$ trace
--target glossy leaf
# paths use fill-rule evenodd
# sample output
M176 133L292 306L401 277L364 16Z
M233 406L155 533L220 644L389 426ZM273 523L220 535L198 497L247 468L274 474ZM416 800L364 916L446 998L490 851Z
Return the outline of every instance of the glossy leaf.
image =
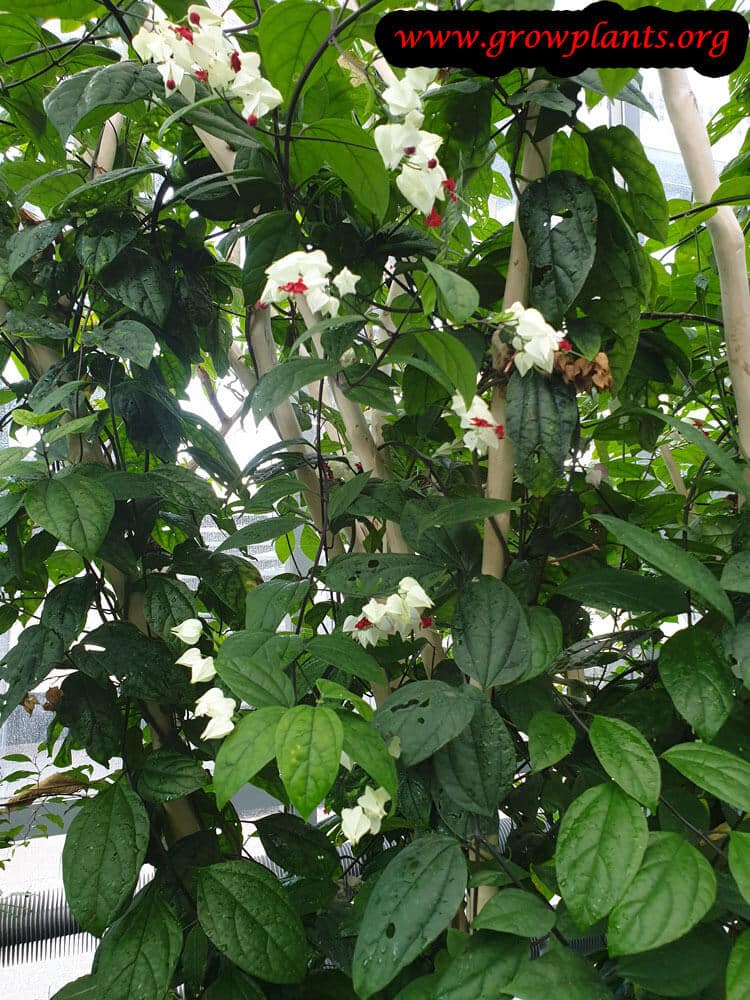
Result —
M519 478L536 497L548 494L563 473L564 462L568 456L578 419L578 411L574 392L560 380L546 378L534 371L522 376L515 370L508 386L507 412L505 430L512 443Z
M222 644L215 662L216 671L237 697L241 698L256 708L279 705L290 707L294 704L294 691L291 681L284 668L301 654L303 647L301 637L279 634L269 631L248 631L234 633Z
M333 634L317 636L307 642L306 648L309 653L347 674L358 678L371 684L384 684L385 676L377 661L350 638L346 636Z
M570 949L553 940L543 956L535 960L525 957L507 988L509 995L521 1000L547 1000L556 993L567 1000L611 1000L612 995L600 978L594 965L583 958Z
M138 776L137 789L139 794L145 801L156 802L164 802L185 797L208 784L209 776L197 759L161 747L148 756Z
M574 728L563 716L554 712L543 711L533 714L528 729L528 743L531 766L534 771L539 771L552 766L568 755L574 746L576 735Z
M11 236L8 242L8 274L11 279L17 270L52 243L62 232L67 220L52 220L41 222L23 229Z
M695 628L688 628L671 636L662 648L658 663L660 677L677 710L702 738L709 740L713 738L721 728L731 712L734 700L734 682L731 670L712 634Z
M316 827L305 823L299 817L281 813L277 813L255 820L255 827L268 857L289 874L324 880L341 875L341 863L335 847L322 831Z
M142 367L147 368L150 364L155 351L156 341L154 335L146 325L135 320L125 320L116 321L111 327L97 327L92 330L87 338L98 345L106 352L116 357L121 357L132 361Z
M700 925L681 938L660 948L637 955L621 958L617 965L620 974L661 997L693 997L702 990L721 979L725 969L730 948L730 938L716 925Z
M528 625L518 600L506 584L489 576L483 576L462 588L453 627L455 661L460 669L486 688L509 684L521 677L528 668L530 655L530 641Z
M750 931L745 930L736 940L729 959L726 974L726 1000L747 1000L750 996Z
M661 786L661 777L659 763L650 745L640 731L625 721L596 714L589 730L590 741L599 761L612 779L627 793L643 805L647 806L652 812L656 812Z
M305 820L326 796L337 776L343 743L343 728L338 716L330 709L320 706L301 705L288 711L280 720L276 729L276 754L279 772L289 797Z
M373 722L387 744L395 737L399 738L401 750L401 761L407 766L413 766L430 756L463 731L473 717L476 707L475 699L461 688L453 688L443 682L434 680L412 682L393 691L376 712Z
M268 706L246 714L220 746L214 770L213 783L218 805L220 809L276 755L275 738L277 725L285 713L285 708L278 706Z
M319 3L311 3L306 0L285 0L268 11L268 16L262 18L257 33L265 76L281 91L286 103L299 83L301 75L318 48L332 30L328 9ZM335 50L332 45L314 65L304 82L307 87L324 74L335 60Z
M427 258L423 258L423 263L438 289L445 310L449 319L456 323L462 323L469 319L479 306L479 294L471 282ZM475 393L476 385L476 372L470 394L462 393L468 404ZM421 344L427 349L425 341L420 339ZM444 366L438 362L441 368L446 371Z
M147 98L151 95L160 78L153 67L125 61L101 68L95 68L78 73L61 82L46 98L44 104L47 114L63 142L92 111L110 107L114 108Z
M555 924L556 914L539 895L518 889L508 888L489 898L472 924L473 928L490 930L525 937L541 937L548 933Z
M750 811L750 763L743 759L718 747L698 742L675 745L663 753L662 757L692 782L733 807L744 812Z
M270 415L277 406L305 386L336 373L340 367L339 363L313 358L295 358L273 368L260 379L253 395L252 409L254 418L258 422Z
M176 642L170 630L188 619L197 619L197 613L194 596L184 583L179 580L157 573L146 576L146 586L143 602L144 615L149 626L155 634L168 641Z
M436 1000L491 1000L507 995L506 989L520 966L527 951L527 945L519 937L487 932L479 932L470 937L466 948L451 961L438 980L437 987L425 995Z
M730 871L745 901L750 903L750 833L733 830L730 834L728 857Z
M114 501L111 495L101 484L86 476L73 474L39 481L27 493L25 501L27 510L34 521L86 559L93 559L105 537L114 513Z

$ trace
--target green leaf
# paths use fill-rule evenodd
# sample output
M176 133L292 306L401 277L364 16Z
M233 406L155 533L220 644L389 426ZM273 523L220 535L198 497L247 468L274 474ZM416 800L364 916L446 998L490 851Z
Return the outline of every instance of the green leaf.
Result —
M301 183L318 172L324 164L343 182L356 206L363 212L381 222L385 218L390 198L390 181L379 153L370 134L362 130L360 126L340 118L331 118L318 121L305 127L295 135L292 145L292 174L295 182Z
M324 700L331 700L338 703L350 702L354 709L363 720L370 721L374 715L374 710L368 702L342 685L323 677L318 677L314 682ZM306 675L307 662L301 668ZM315 672L317 672L317 660L310 661L316 666Z
M143 603L143 611L147 624L154 633L169 643L179 644L179 640L171 634L171 629L189 619L198 618L194 596L183 582L156 572L146 576Z
M470 496L458 499L442 498L438 499L436 503L430 505L429 509L419 517L418 528L419 535L437 526L448 527L468 522L481 521L517 508L517 504L505 500Z
M549 493L561 476L571 447L571 441L578 422L578 411L575 392L558 378L546 378L533 370L522 377L518 371L513 372L508 386L506 432L513 446L517 470L521 480L535 496L543 496Z
M336 713L329 708L301 705L289 710L279 721L276 731L276 754L279 773L290 799L305 820L326 796L337 776L343 743L343 727Z
M100 986L95 976L91 975L87 975L67 984L60 990L53 995L52 1000L96 1000L101 995L100 990Z
M84 475L69 474L39 481L32 486L26 495L25 504L30 517L42 527L86 559L93 559L105 537L114 514L114 501L108 490L98 482Z
M525 609L528 622L531 648L531 653L529 666L520 679L521 682L529 681L547 672L561 654L563 649L563 634L561 621L549 608L537 606L532 606Z
M441 573L444 569L440 564L418 556L395 553L355 553L335 557L320 573L327 587L345 594L358 595L364 597L387 595L395 592L401 579L410 575L421 582L429 575Z
M67 647L77 638L83 628L96 592L96 588L89 576L70 580L55 587L47 594L39 623L58 634Z
M348 636L334 634L316 636L306 642L306 650L315 657L337 668L347 674L373 684L384 684L386 680L384 672L374 657L367 653Z
M655 813L658 803L661 785L661 774L658 760L648 742L639 730L628 723L619 719L596 715L593 720L589 732L590 741L598 759L609 776L627 793Z
M266 632L247 631L233 634L221 645L215 664L218 674L237 696L257 708L280 705L291 707L295 701L293 685L283 669L301 654L303 645L301 637Z
M448 331L434 330L427 333L418 333L414 336L420 345L448 377L451 385L459 391L468 406L476 393L477 383L477 368L473 356L461 341Z
M491 1000L506 996L505 989L512 980L529 946L517 937L492 933L481 932L471 935L465 949L453 959L442 973L434 990L424 995L426 1000ZM423 1000L419 996L414 1000Z
M360 472L347 481L343 482L335 487L329 494L328 509L328 517L330 522L334 522L348 512L351 505L363 491L371 477L371 472Z
M90 113L96 110L119 107L150 96L161 79L154 67L134 62L123 61L101 68L94 68L77 73L61 82L44 100L44 109L63 142ZM106 117L106 112L100 111L101 117Z
M623 125L616 125L612 127L601 126L584 133L583 137L588 147L590 163L593 171L604 179L613 193L621 209L631 222L635 230L662 242L666 241L668 233L668 206L662 183L656 168L645 154L640 139L631 129ZM618 172L625 184L625 188L615 181L614 170Z
M284 535L305 523L297 516L283 516L260 519L252 523L232 534L219 545L214 551L220 552L232 549L244 549Z
M0 453L0 477L4 478L16 475L25 468L23 464L30 450L29 448L15 447L5 447Z
M166 321L171 306L173 290L169 269L157 258L143 250L131 248L122 254L103 273L100 279L108 294L136 314L139 318L161 327Z
M648 828L642 809L614 783L610 782L590 788L573 801L565 813L560 825L555 860L560 891L576 923L582 928L590 926L609 913L622 897L638 871L647 846Z
M341 875L341 863L338 853L323 831L306 823L297 816L277 813L254 821L256 829L268 857L289 874L325 880Z
M329 10L321 4L302 0L284 0L269 9L268 16L263 17L257 30L258 40L265 75L282 94L286 104L297 86L302 72L311 61L312 57L331 31L331 20ZM317 62L305 82L305 88L324 75L335 62L336 56L335 46L330 45Z
M96 424L99 419L99 413L93 413L83 417L74 419L44 432L44 440L48 446L63 438L73 434L86 434Z
M748 1000L750 996L750 931L746 930L736 940L729 959L726 975L726 1000Z
M209 776L198 761L190 756L161 747L148 756L138 775L137 787L139 795L147 802L165 802L185 797L205 786L209 780Z
M472 924L473 929L485 929L525 937L542 937L550 931L555 924L556 918L555 910L549 908L541 897L532 892L509 888L489 898Z
M689 553L684 551L676 545L635 525L608 515L593 515L620 543L633 551L645 561L679 582L695 596L702 598L705 603L719 611L730 623L734 623L734 614L728 597L708 568Z
M112 388L109 397L110 407L116 415L124 419L128 437L135 444L150 451L164 462L172 464L176 461L176 454L181 438L182 427L178 404L166 388L150 377L125 380ZM177 476L184 471L172 466L170 474L174 471L177 487L181 484Z
M97 345L106 352L116 357L132 361L142 367L147 368L151 362L156 344L156 339L151 331L146 325L135 320L121 320L106 328L96 327L88 333L85 339Z
M66 677L61 685L62 697L57 706L57 721L68 728L74 741L84 747L89 756L106 767L112 757L118 755L121 750L123 720L118 706L116 688L108 681L104 685L78 671Z
M98 209L105 198L120 202L135 188L142 183L144 177L154 174L164 176L165 169L161 164L149 163L143 165L113 169L93 179L89 179L69 193L65 197L56 208L56 211L66 210L81 215L87 210Z
M101 791L93 798L86 801L72 822L66 837L62 855L63 877L67 902L76 919L83 929L97 936L117 917L125 904L131 897L144 861L149 838L149 819L140 798L120 780Z
M516 757L514 743L503 722L485 695L473 687L467 687L467 693L473 696L477 704L473 717L462 732L436 752L433 759L435 777L444 792L459 806L468 812L486 816L496 815L499 804L512 788L516 769Z
M461 589L453 626L454 656L459 668L486 688L509 684L521 677L529 666L530 640L527 620L515 595L505 583L489 576L482 576L479 580L470 582Z
M734 703L734 681L730 666L722 654L713 636L695 627L686 629L671 636L661 649L658 664L660 677L677 710L703 739L710 740L717 734L730 714Z
M223 809L227 802L267 764L275 757L275 737L277 725L286 711L282 706L269 706L243 715L241 720L227 738L222 741L216 760L213 779L214 790L219 809Z
M8 253L7 274L11 279L16 271L44 249L58 237L69 220L64 219L56 221L44 221L28 227L12 235L7 242Z
M106 983L106 995L113 1000L131 1000L135 997L163 997L168 990L182 950L183 932L175 913L161 897L155 886L149 886L141 892L128 912L112 926L103 939L97 953L96 976L101 984Z
M558 593L595 609L609 612L615 609L630 611L652 611L667 615L677 614L686 610L687 603L684 591L676 582L668 577L652 575L607 566L603 566L572 574L558 589Z
M69 328L64 324L48 318L40 313L40 308L34 304L21 309L10 310L6 316L5 325L8 332L25 339L34 340L46 339L59 340L65 340L71 336Z
M723 568L721 579L721 586L726 590L743 593L750 593L750 552L743 551L731 556Z
M651 992L657 993L661 997L693 997L721 977L726 967L730 946L730 939L718 926L702 925L695 928L682 938L663 947L641 954L622 958L617 964L619 974Z
M340 363L312 358L292 358L268 371L258 382L252 397L252 411L256 424L269 415L279 404L286 401L304 386L336 374L341 368Z
M718 747L698 742L674 745L661 756L692 782L733 807L744 812L750 811L750 763L743 759Z
M262 583L247 594L246 603L245 630L274 632L281 621L304 597L309 587L307 580L288 580L276 578Z
M135 240L139 232L138 222L133 216L120 214L112 216L103 213L94 217L85 228L79 231L76 238L76 256L86 271L95 276L115 260L118 255Z
M531 960L527 953L516 974L507 987L508 994L520 1000L548 1000L555 995L568 1000L611 1000L612 995L602 982L595 966L570 949L561 945L555 940L551 940L548 949L541 958Z
M385 702L378 707L374 719L375 725L387 744L395 737L399 737L401 749L401 762L409 768L429 757L464 730L474 715L477 703L462 687L454 688L441 681L432 680L413 682L400 687L389 695Z
M530 305L540 310L548 322L557 327L582 288L594 262L596 247L597 202L586 179L570 171L556 171L529 184L522 193L519 203L519 222L526 244L533 276L530 293Z
M750 904L750 833L731 830L728 854L729 868L742 896Z
M355 948L352 971L355 991L365 1000L389 984L401 970L419 956L449 924L463 900L467 877L466 863L460 845L452 837L431 834L420 838L399 852L385 868L369 898Z
M298 249L301 237L297 221L291 213L280 211L265 214L252 223L246 235L246 253L243 268L243 289L247 303L253 304L259 299L266 282L265 268L285 255Z
M479 294L475 287L468 280L423 256L422 261L427 271L435 283L441 296L442 309L450 320L459 324L469 319L476 311L479 305ZM468 406L476 391L476 370L473 385L470 394L463 392L464 397ZM446 370L443 365L438 362L443 370Z
M217 978L213 980L203 995L203 1000L266 1000L266 995L262 993L255 983L234 965L228 964L223 967Z
M539 711L532 716L528 729L528 742L530 761L533 771L537 772L556 764L571 752L577 736L572 726L562 715L549 711Z
M610 956L630 955L658 948L681 937L694 927L709 910L716 896L716 877L709 863L700 852L675 832L651 832L640 869L609 917L607 938Z
M396 801L398 789L398 778L394 759L391 755L382 737L370 722L347 711L343 711L338 714L343 727L343 751L382 787L390 793L392 801Z
M51 629L41 625L31 625L24 629L15 645L5 654L0 662L5 668L0 676L9 687L2 695L2 706L0 710L0 726L4 723L26 694L45 678L52 668L60 664L63 658L65 646L62 638Z
M301 981L306 971L307 945L302 924L275 876L267 869L256 863L247 861L231 861L205 867L199 871L197 905L199 922L208 937L218 950L242 970L263 980L275 983L291 983Z

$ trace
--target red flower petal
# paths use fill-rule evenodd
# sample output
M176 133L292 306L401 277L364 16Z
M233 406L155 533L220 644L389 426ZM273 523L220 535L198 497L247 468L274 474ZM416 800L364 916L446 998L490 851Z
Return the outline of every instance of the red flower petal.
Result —
M363 630L372 627L372 623L368 620L366 616L363 616L360 620L355 623L355 628L358 630Z
M241 60L239 55L236 51L232 51L230 58L230 66L233 71L237 74L241 69L242 65Z
M282 286L279 286L279 289L290 293L299 294L306 292L308 288L302 280L298 279L297 281L291 281Z
M426 218L425 216L424 223L427 227L438 228L442 225L442 218L434 207Z
M572 345L567 339L563 338L558 343L559 349L563 351L572 351Z

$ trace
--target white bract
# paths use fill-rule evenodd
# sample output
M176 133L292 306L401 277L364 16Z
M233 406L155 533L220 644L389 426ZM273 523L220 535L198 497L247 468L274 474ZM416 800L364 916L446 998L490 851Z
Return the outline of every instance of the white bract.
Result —
M397 186L407 201L426 215L431 211L437 198L443 199L445 195L445 189L444 185L447 179L445 172L438 162L432 168L409 160L404 165L396 181Z
M325 313L332 317L338 315L339 299L330 293L331 284L338 289L340 285L346 291L341 294L350 294L354 290L359 277L344 267L331 281L328 276L332 268L323 250L293 251L271 264L265 271L268 278L259 301L264 305L281 302L296 294L303 295L308 306L313 312Z
M452 397L452 409L459 418L461 427L464 431L463 440L466 447L477 452L480 456L487 454L489 448L497 448L500 440L504 437L504 426L496 423L488 406L481 397L475 396L467 409L463 397L459 392Z
M427 626L423 612L432 606L433 602L415 579L407 577L400 581L397 593L389 596L383 601L373 598L364 605L359 616L349 615L343 623L343 631L352 634L352 638L364 646L377 645L380 640L397 634L405 639L417 629Z
M534 366L547 373L552 373L555 352L560 349L560 341L564 339L561 333L548 324L540 312L533 308L524 308L518 301L510 305L509 311L515 320L515 333L511 342L516 353L514 362L522 377Z
M382 820L386 814L385 804L391 797L387 790L381 787L374 789L370 786L366 786L365 792L358 798L356 807L348 809L342 809L341 813L342 823L342 831L347 838L354 845L364 836L369 833L377 834L380 830Z
M210 688L197 702L194 711L195 717L209 717L210 720L202 734L202 740L220 738L229 734L234 728L232 717L236 707L236 702L232 699L225 696L219 687Z
M191 618L170 629L171 633L188 645L195 645L199 640L202 634L202 622L196 618Z
M216 671L214 667L214 662L212 657L204 657L196 647L192 647L186 650L176 662L176 664L187 667L191 669L191 683L195 684L211 680L216 676Z

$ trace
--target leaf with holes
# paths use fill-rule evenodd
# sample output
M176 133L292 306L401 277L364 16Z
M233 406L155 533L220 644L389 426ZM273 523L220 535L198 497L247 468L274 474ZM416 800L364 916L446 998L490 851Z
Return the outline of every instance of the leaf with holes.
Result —
M33 485L26 495L25 504L30 517L62 542L87 559L93 559L105 537L115 510L114 501L109 491L97 481L84 475L71 474L42 480Z
M118 915L131 896L144 861L149 837L149 819L140 798L120 780L106 788L84 803L72 822L65 840L62 857L63 877L67 902L76 919L84 930L99 936Z
M332 589L345 594L359 595L364 597L394 594L402 577L412 576L424 585L426 577L442 573L445 569L438 563L418 556L395 553L355 553L335 557L320 573L326 585Z
M508 437L513 445L518 474L522 481L535 496L545 496L562 475L578 420L578 411L575 392L558 378L545 378L534 370L522 377L518 371L513 371L508 388L507 411L505 427Z
M552 766L568 755L573 747L576 737L574 728L562 715L549 711L541 711L534 714L529 722L528 733L528 743L531 768L536 772Z
M511 789L516 769L516 757L514 743L503 722L490 702L478 689L467 687L465 692L475 699L476 709L469 723L461 733L436 752L433 759L435 778L441 789L459 806L468 812L486 816L496 815L499 804Z
M216 948L242 970L265 981L275 983L292 983L300 981L305 974L308 948L303 927L276 876L261 865L248 861L229 861L201 869L198 876L197 910L199 923Z
M476 701L463 687L455 688L441 681L431 680L411 683L398 688L378 707L374 719L375 725L387 744L395 737L399 737L401 749L401 762L409 767L426 759L462 732L471 720L476 709Z
M279 773L289 798L305 820L323 800L336 779L343 743L343 728L338 716L330 708L301 705L291 709L281 718L276 729L276 754Z
M570 171L555 171L527 185L521 196L519 204L519 223L526 243L531 271L530 305L540 310L548 321L557 327L582 288L595 259L596 245L597 201L586 179Z
M244 715L235 728L221 744L216 760L213 779L214 790L219 808L223 809L227 802L268 763L276 756L275 735L278 724L286 710L280 706L268 706Z
M614 783L610 782L588 789L569 806L560 824L555 859L560 892L577 924L582 928L588 927L609 913L622 897L638 871L646 848L648 829L643 810Z
M661 774L658 760L647 740L640 731L628 723L619 719L596 715L593 720L589 732L590 742L600 762L608 774L628 794L655 813L657 807L661 785Z
M698 742L675 745L661 755L673 767L695 784L735 808L744 812L750 812L750 763L743 759L718 747Z
M734 623L734 613L726 593L706 566L695 557L671 542L666 541L636 525L609 515L595 514L595 518L623 545L633 551L645 561L679 582L695 596L701 598L709 606L720 612L730 623Z
M529 667L531 649L528 624L517 598L506 584L490 576L483 576L477 581L472 581L461 589L453 626L454 656L459 668L486 688L509 684L519 679Z
M674 832L652 832L639 870L609 917L607 937L610 956L629 955L651 950L678 939L694 927L708 911L716 898L716 877L710 864L700 852Z
M675 707L680 714L703 739L710 740L717 734L731 713L734 702L734 681L731 669L714 637L709 633L696 628L687 628L670 637L661 650L658 663L660 677Z
M159 893L155 885L150 885L140 893L127 913L116 922L105 935L97 952L96 976L101 984L106 983L106 995L109 1000L132 1000L135 996L162 997L167 993L183 945L183 932L176 915Z
M449 924L463 900L467 878L466 863L459 843L451 837L432 834L420 838L399 852L385 868L369 898L355 948L352 972L355 991L365 1000L389 984L402 969L419 956Z

